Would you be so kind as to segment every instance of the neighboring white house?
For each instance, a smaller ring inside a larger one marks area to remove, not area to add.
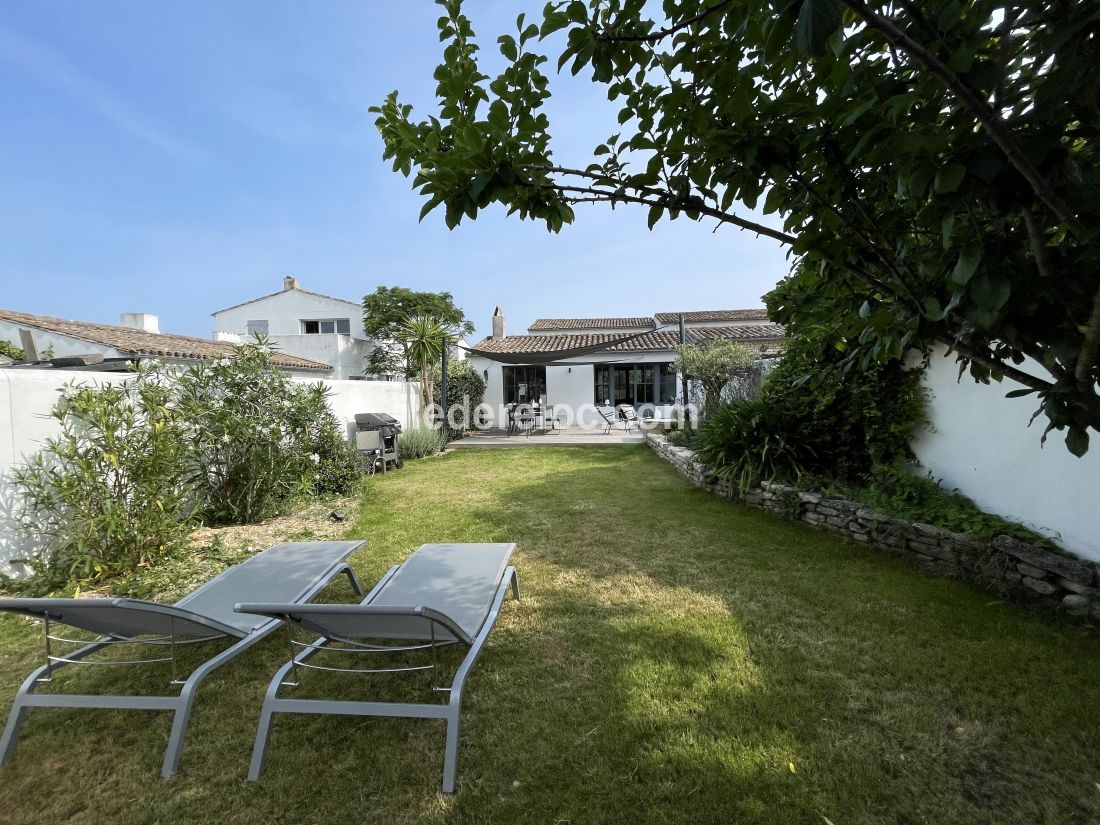
[[[186,363],[230,355],[234,349],[231,343],[180,335],[160,333],[158,316],[145,313],[123,313],[120,326],[69,320],[0,309],[0,339],[26,350],[28,342],[40,359],[93,354],[108,359],[158,358],[169,362]],[[283,352],[273,354],[273,363],[293,375],[329,378],[332,369],[325,363]],[[31,359],[33,354],[25,351],[26,358]]]
[[[485,403],[492,408],[488,422],[499,426],[499,412],[505,404],[539,402],[576,411],[588,406],[629,404],[652,409],[657,415],[668,414],[679,399],[681,380],[675,369],[676,349],[680,344],[679,313],[661,313],[654,317],[611,318],[538,319],[528,327],[529,335],[506,336],[503,312],[497,307],[493,316],[493,334],[474,346],[466,358],[486,381]],[[765,355],[777,352],[785,333],[780,325],[767,322],[763,309],[683,314],[688,342],[723,339],[740,341],[759,348]],[[586,355],[555,355],[610,342],[632,335],[637,336]],[[596,426],[600,421],[581,419],[576,424]],[[676,319],[675,323],[661,320],[670,316]]]
[[[331,367],[333,380],[364,376],[367,359],[375,346],[363,331],[362,306],[357,302],[301,289],[296,278],[287,276],[280,291],[244,302],[212,313],[215,323],[214,339],[226,341],[244,340],[257,333],[262,334],[281,352],[325,363]]]

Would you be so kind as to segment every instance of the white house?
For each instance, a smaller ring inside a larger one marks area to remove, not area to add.
[[[25,350],[25,356],[30,360],[94,354],[107,359],[157,358],[170,362],[185,363],[230,355],[234,349],[231,343],[180,335],[160,333],[158,316],[145,313],[123,313],[120,325],[112,325],[70,320],[0,309],[0,338]],[[291,374],[316,378],[329,376],[332,370],[327,363],[279,351],[273,355],[273,363]],[[36,351],[27,353],[28,345]]]
[[[493,314],[493,334],[473,347],[467,359],[486,381],[485,403],[492,408],[490,423],[496,424],[502,406],[513,403],[543,403],[574,411],[593,406],[628,404],[653,410],[658,415],[668,414],[679,399],[681,381],[675,369],[676,349],[680,344],[679,319],[683,314],[687,341],[692,342],[723,339],[740,341],[759,348],[765,355],[778,350],[784,335],[782,326],[767,322],[764,309],[693,313],[658,313],[655,317],[609,318],[538,319],[529,326],[527,335],[506,336],[504,314],[498,306]],[[597,426],[600,419],[588,420],[574,419],[579,425]],[[581,355],[575,354],[578,349],[589,350]],[[673,317],[675,323],[663,319]]]
[[[280,291],[244,302],[212,313],[215,323],[214,339],[226,341],[241,341],[257,333],[262,334],[281,352],[325,363],[332,368],[332,379],[342,379],[364,376],[367,359],[375,346],[363,330],[361,305],[357,302],[301,289],[296,278],[287,276]]]

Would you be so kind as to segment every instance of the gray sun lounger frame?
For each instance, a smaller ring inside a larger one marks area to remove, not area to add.
[[[292,642],[292,657],[275,673],[266,692],[248,774],[248,781],[257,781],[263,768],[271,732],[272,716],[277,713],[319,714],[439,719],[447,722],[442,792],[454,793],[463,689],[467,678],[495,624],[508,590],[519,600],[519,584],[515,567],[509,563],[515,544],[424,544],[402,565],[393,565],[359,605],[308,605],[238,604],[240,612],[256,613],[285,621],[289,635],[294,625],[319,635],[309,644]],[[279,688],[298,686],[298,667],[354,673],[382,673],[434,671],[436,646],[454,643],[466,645],[468,649],[449,687],[435,689],[448,693],[447,704],[280,698]],[[431,648],[433,664],[413,667],[366,669],[323,667],[307,663],[334,641],[342,645],[340,653],[384,653]],[[354,638],[429,643],[392,646],[356,643]],[[305,649],[293,656],[294,644]],[[438,606],[452,609],[451,616]]]
[[[177,771],[196,690],[206,676],[274,631],[281,622],[274,618],[242,617],[232,609],[239,600],[269,594],[295,602],[310,600],[339,575],[345,574],[358,594],[364,593],[346,558],[367,543],[363,540],[332,542],[291,542],[274,546],[226,570],[172,605],[125,598],[89,599],[0,599],[0,610],[43,620],[46,663],[31,673],[18,690],[0,741],[0,765],[11,759],[27,710],[32,707],[89,708],[124,710],[173,711],[174,718],[160,776],[168,779]],[[156,663],[172,663],[172,684],[182,687],[177,696],[36,693],[38,686],[49,683],[56,671],[69,665],[137,665]],[[200,665],[184,679],[176,679],[175,647],[225,638],[234,643]],[[89,656],[118,644],[169,646],[170,656],[124,661],[85,661]],[[67,654],[55,655],[50,642],[74,642],[51,634],[51,624],[61,624],[101,634],[101,638]]]

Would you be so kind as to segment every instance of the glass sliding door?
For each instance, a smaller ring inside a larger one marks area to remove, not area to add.
[[[675,403],[676,393],[676,376],[675,365],[671,363],[614,363],[594,365],[594,401],[598,406],[608,402],[614,405],[626,404],[634,406]]]
[[[522,365],[524,366],[503,366],[504,404],[523,403],[534,404],[545,400],[546,392],[546,370],[545,366]]]

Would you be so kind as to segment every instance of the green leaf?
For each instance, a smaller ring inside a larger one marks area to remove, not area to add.
[[[795,46],[801,52],[814,56],[823,55],[829,38],[840,29],[842,20],[842,8],[837,0],[804,0],[794,27]]]
[[[770,189],[764,203],[763,211],[766,215],[777,211],[783,206],[786,201],[786,194],[782,188],[773,185]]]
[[[982,248],[976,244],[968,244],[962,251],[950,277],[952,282],[961,286],[965,286],[974,274],[982,258]]]
[[[929,320],[934,321],[938,321],[942,320],[944,313],[937,298],[930,296],[925,298],[922,303],[925,313]]]
[[[1008,392],[1005,396],[1007,398],[1015,398],[1022,397],[1036,393],[1037,390],[1029,388],[1022,389],[1019,389]]]
[[[503,56],[509,60],[514,61],[518,58],[518,48],[514,38],[510,35],[501,35],[497,41],[500,45],[500,51]]]
[[[941,222],[941,231],[943,248],[946,250],[950,248],[951,244],[950,242],[952,237],[955,221],[955,215],[952,213],[948,213],[943,218]]]
[[[1086,429],[1071,426],[1066,437],[1066,446],[1073,455],[1077,457],[1082,457],[1088,451],[1089,443],[1089,435]]]
[[[647,222],[649,230],[652,230],[653,226],[659,221],[663,214],[664,208],[660,206],[653,206],[649,210]]]
[[[1011,293],[1011,283],[1006,277],[996,275],[986,270],[971,281],[970,286],[970,293],[975,302],[982,308],[994,313],[1000,310],[1007,301]]]
[[[949,163],[938,170],[935,177],[935,191],[938,193],[949,193],[957,190],[965,174],[966,168],[962,164],[956,163]]]

